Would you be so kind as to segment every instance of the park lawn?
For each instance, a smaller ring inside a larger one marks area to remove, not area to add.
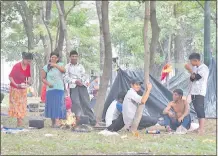
[[[84,155],[109,154],[121,154],[125,155],[138,154],[164,154],[168,155],[172,154],[205,155],[216,155],[216,120],[207,120],[206,131],[206,136],[198,136],[194,133],[191,133],[183,135],[176,135],[174,134],[170,135],[165,133],[163,128],[157,127],[161,130],[161,134],[156,135],[146,134],[144,130],[140,132],[140,138],[133,137],[132,134],[125,132],[119,132],[120,136],[113,136],[105,137],[101,135],[98,135],[98,131],[94,131],[90,133],[75,133],[68,130],[57,130],[49,128],[50,120],[45,120],[45,128],[39,130],[33,129],[28,132],[23,132],[16,134],[1,134],[1,155],[47,155],[77,155],[75,154]],[[13,127],[15,126],[16,120],[11,118],[2,116],[1,121],[4,126]],[[28,121],[28,117],[24,120],[27,129]],[[6,112],[7,107],[2,107],[2,112]],[[51,134],[54,135],[50,137],[46,137],[45,134]],[[125,139],[120,137],[126,135],[128,136]]]

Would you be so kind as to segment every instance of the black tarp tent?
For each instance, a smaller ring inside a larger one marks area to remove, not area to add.
[[[172,99],[172,93],[160,83],[151,76],[150,77],[150,83],[151,83],[153,87],[152,88],[151,93],[146,103],[143,115],[148,116],[154,117],[158,118],[162,116],[162,112],[163,110]],[[104,107],[103,115],[103,119],[105,119],[105,115],[107,110],[109,106],[112,102],[117,96],[119,92],[124,91],[128,91],[130,87],[130,83],[131,79],[135,77],[139,78],[143,83],[144,81],[144,75],[143,71],[140,70],[136,71],[128,71],[130,70],[125,71],[121,69],[120,68],[113,84],[109,94],[106,100]],[[195,113],[191,107],[191,115],[193,119],[195,117]],[[141,93],[141,95],[144,90],[144,84],[142,84]]]
[[[216,63],[214,59],[213,58],[210,62],[209,69],[209,75],[208,79],[207,92],[205,98],[205,114],[207,118],[216,118],[216,114],[217,98],[216,94],[217,88],[216,90],[217,85],[216,68]],[[190,75],[186,72],[180,72],[180,73],[173,77],[169,82],[169,90],[172,91],[177,88],[179,88],[183,89],[184,93],[184,94],[186,97],[189,93],[189,88],[188,90],[190,84],[189,81],[189,77]],[[166,84],[165,85],[166,87]]]

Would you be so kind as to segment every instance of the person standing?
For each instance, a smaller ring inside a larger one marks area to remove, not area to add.
[[[30,65],[33,59],[33,55],[30,53],[23,52],[22,55],[22,61],[14,65],[10,74],[9,75],[10,84],[9,99],[9,107],[8,114],[10,117],[14,117],[17,118],[17,127],[23,126],[21,125],[23,124],[22,121],[25,116],[26,116],[27,102],[27,89],[28,85],[31,85],[31,79]]]
[[[197,116],[199,120],[199,127],[198,132],[199,134],[203,134],[204,132],[205,116],[204,103],[204,98],[206,94],[207,86],[207,82],[209,73],[209,69],[208,68],[205,64],[200,61],[201,60],[200,55],[199,53],[192,53],[189,57],[189,58],[191,65],[186,63],[185,68],[189,71],[190,75],[191,73],[190,80],[192,84],[191,91],[191,96],[194,108],[197,114]]]
[[[64,99],[64,89],[63,74],[65,73],[65,69],[63,63],[61,62],[59,62],[59,54],[52,52],[50,55],[50,59],[49,64],[45,65],[42,70],[42,82],[47,86],[46,91],[45,110],[45,117],[50,118],[51,118],[52,122],[52,127],[54,128],[58,128],[60,125],[59,119],[65,119],[66,117],[66,107]]]
[[[95,117],[93,112],[89,105],[90,101],[90,100],[87,88],[86,83],[85,69],[84,69],[83,65],[79,64],[78,61],[78,54],[76,51],[72,50],[70,53],[70,63],[69,63],[65,66],[66,72],[65,76],[64,77],[65,83],[68,83],[70,88],[70,95],[72,102],[72,112],[74,112],[76,116],[78,124],[80,120],[80,118],[82,115],[86,115],[89,117],[89,121],[92,126],[94,126],[96,123]]]

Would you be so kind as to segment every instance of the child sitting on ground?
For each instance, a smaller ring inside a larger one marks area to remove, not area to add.
[[[105,119],[106,121],[106,127],[109,127],[112,123],[112,121],[117,119],[121,113],[122,111],[122,105],[124,98],[126,94],[126,92],[122,92],[118,94],[117,99],[113,101],[110,105],[107,110]]]

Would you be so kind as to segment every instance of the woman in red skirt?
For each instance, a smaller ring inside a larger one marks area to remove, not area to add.
[[[30,86],[30,79],[31,75],[30,68],[30,64],[33,58],[33,55],[30,53],[23,52],[22,55],[22,61],[14,65],[10,74],[9,75],[10,82],[9,103],[9,109],[8,113],[10,117],[14,117],[17,118],[17,125],[18,127],[22,125],[22,119],[26,116],[27,100],[27,88],[29,84]]]

